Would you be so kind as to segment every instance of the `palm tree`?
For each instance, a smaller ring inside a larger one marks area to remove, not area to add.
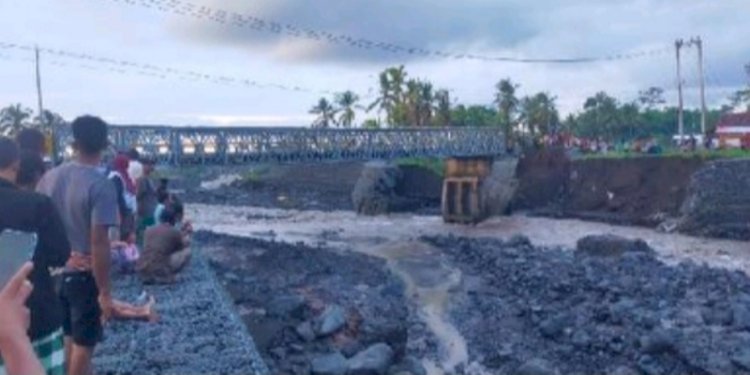
[[[435,116],[434,121],[435,125],[440,126],[451,126],[451,105],[450,94],[448,90],[442,89],[437,91],[436,91],[434,96],[435,102]]]
[[[55,112],[48,110],[44,110],[42,114],[34,117],[34,123],[39,125],[41,128],[49,130],[55,129],[59,129],[65,125],[66,123],[63,117],[59,114]]]
[[[7,107],[0,110],[0,133],[8,135],[13,134],[23,128],[27,121],[32,115],[33,111],[31,109],[25,108],[20,104],[16,104]]]
[[[520,102],[516,95],[516,91],[519,85],[514,83],[508,78],[502,80],[496,84],[495,104],[497,105],[502,127],[506,137],[506,147],[508,148],[512,147],[514,140],[514,129],[516,122],[516,118]]]
[[[521,117],[528,127],[532,136],[539,135],[547,135],[556,130],[559,124],[559,116],[555,102],[556,98],[544,92],[541,92],[531,97],[526,97],[521,100]]]
[[[312,125],[313,127],[324,128],[329,128],[332,124],[335,125],[336,121],[335,114],[336,116],[337,111],[326,98],[320,98],[319,102],[314,107],[310,109],[309,113],[319,115],[314,121]]]
[[[337,94],[335,100],[340,114],[338,119],[338,123],[340,126],[348,128],[352,126],[356,115],[355,109],[362,109],[357,103],[360,97],[350,90]]]
[[[403,94],[403,86],[407,76],[403,65],[398,67],[391,67],[380,73],[379,78],[379,97],[366,108],[369,111],[377,107],[379,112],[386,111],[386,122],[392,125],[399,125],[403,120],[400,115],[399,106],[403,104],[404,95]]]

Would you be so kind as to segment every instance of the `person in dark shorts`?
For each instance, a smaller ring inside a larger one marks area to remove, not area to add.
[[[61,215],[71,247],[71,255],[64,274],[60,294],[65,316],[63,324],[68,368],[67,374],[88,374],[92,372],[91,360],[96,345],[102,338],[102,323],[111,317],[113,305],[110,283],[110,234],[118,235],[119,216],[115,186],[98,170],[104,149],[108,146],[107,124],[97,117],[83,116],[74,120],[71,125],[76,155],[73,161],[57,167],[46,173],[38,185],[38,191],[51,197]]]
[[[36,234],[38,240],[33,257],[34,268],[29,279],[35,285],[27,303],[31,316],[31,323],[28,334],[34,349],[48,374],[64,374],[63,327],[64,312],[54,288],[50,268],[59,268],[65,265],[70,253],[70,248],[63,223],[50,197],[18,187],[18,182],[21,176],[29,177],[38,174],[28,171],[21,161],[19,150],[15,142],[8,138],[0,137],[0,232],[9,229]],[[34,158],[41,164],[41,157],[33,152],[29,157]],[[4,372],[0,362],[0,374]],[[34,186],[36,181],[27,181]]]

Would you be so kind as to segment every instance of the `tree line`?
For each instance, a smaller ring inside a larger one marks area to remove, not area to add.
[[[0,135],[8,136],[12,136],[25,127],[32,127],[39,128],[46,132],[52,131],[50,129],[58,128],[65,125],[65,121],[61,115],[52,111],[45,110],[41,113],[36,113],[31,109],[19,103],[10,105],[4,108],[0,109]]]
[[[313,127],[353,127],[356,121],[356,110],[363,110],[367,113],[375,112],[377,116],[368,118],[361,123],[361,127],[374,128],[384,127],[465,126],[499,126],[504,129],[511,143],[514,137],[523,135],[535,138],[555,134],[568,134],[580,137],[601,139],[610,142],[623,142],[644,137],[670,138],[676,131],[678,112],[676,107],[666,105],[663,88],[650,87],[639,92],[637,99],[632,101],[621,101],[603,91],[595,94],[584,101],[580,110],[561,119],[557,104],[557,97],[547,92],[540,92],[525,96],[519,96],[520,85],[509,78],[503,79],[496,84],[492,103],[485,105],[466,105],[452,102],[449,90],[435,88],[429,81],[409,77],[403,66],[387,68],[378,75],[379,87],[378,94],[374,101],[366,105],[360,103],[360,98],[355,93],[348,91],[335,95],[332,101],[322,98],[309,112],[316,115]],[[750,82],[748,87],[738,91],[731,96],[727,104],[709,110],[707,114],[707,131],[712,132],[721,115],[739,108],[750,110]],[[685,133],[700,133],[700,110],[686,109],[684,113]],[[750,76],[750,64],[747,71]]]

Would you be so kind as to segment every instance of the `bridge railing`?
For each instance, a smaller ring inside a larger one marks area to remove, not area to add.
[[[180,127],[158,126],[111,126],[110,131],[112,145],[119,150],[137,148],[142,154],[155,158],[158,162],[176,165],[191,164],[239,164],[251,162],[282,162],[332,160],[364,160],[430,156],[435,157],[497,155],[505,153],[505,143],[502,131],[496,127],[412,128],[378,129],[320,129],[298,128],[242,127]],[[57,136],[58,150],[69,156],[72,151],[70,147],[72,140],[69,133],[62,132]]]

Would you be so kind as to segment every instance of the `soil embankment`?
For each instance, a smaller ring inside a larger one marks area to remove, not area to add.
[[[241,167],[229,167],[188,171],[166,171],[174,180],[174,187],[183,191],[186,200],[191,203],[238,205],[285,209],[329,211],[340,210],[353,210],[352,193],[356,184],[362,173],[365,163],[361,162],[329,162],[331,163],[256,165]],[[436,213],[440,205],[440,194],[442,187],[442,177],[426,167],[408,165],[398,167],[400,176],[395,187],[395,192],[404,203],[401,207],[405,210]]]
[[[601,221],[619,224],[656,226],[668,218],[678,217],[693,174],[705,164],[701,158],[665,157],[647,157],[616,159],[591,159],[569,160],[562,150],[542,150],[520,159],[517,171],[519,186],[513,205],[516,210],[529,210],[549,215]]]

